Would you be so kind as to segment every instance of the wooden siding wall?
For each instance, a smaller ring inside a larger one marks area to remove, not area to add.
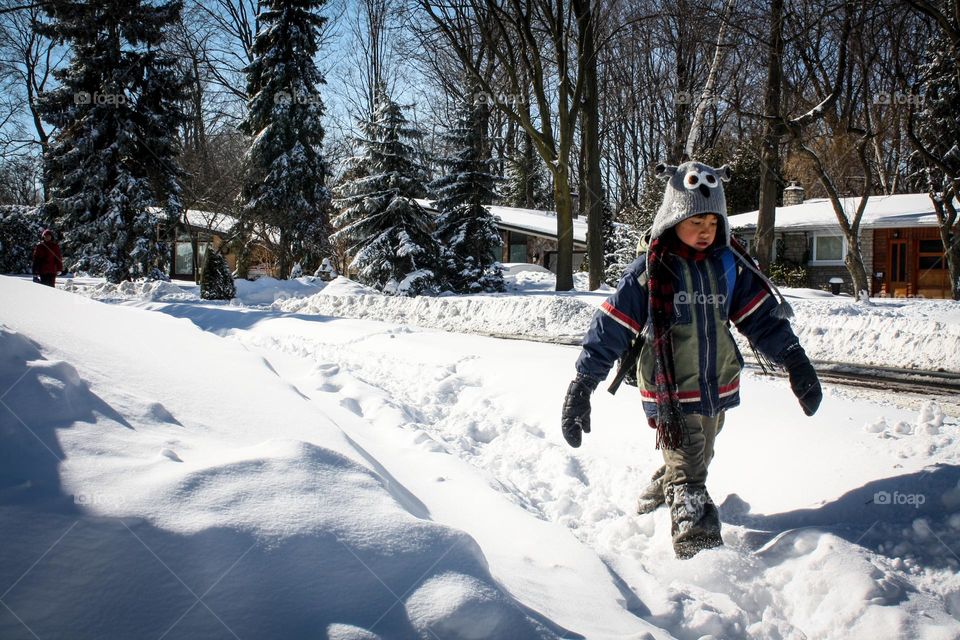
[[[871,278],[873,289],[872,294],[879,295],[886,284],[886,295],[892,296],[901,295],[921,295],[927,297],[950,297],[948,277],[943,287],[924,289],[919,281],[920,274],[918,265],[919,253],[919,242],[934,240],[940,244],[939,229],[927,227],[923,228],[878,229],[873,231],[874,245],[874,266]],[[890,283],[889,246],[890,240],[907,240],[906,273],[910,289],[906,292],[896,292],[891,290]],[[884,272],[883,280],[875,277],[876,272]]]

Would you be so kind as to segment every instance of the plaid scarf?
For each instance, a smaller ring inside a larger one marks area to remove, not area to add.
[[[673,256],[698,262],[706,258],[707,253],[693,249],[684,244],[671,232],[653,241],[648,250],[647,264],[650,314],[652,319],[654,368],[654,389],[657,412],[657,419],[650,419],[651,426],[657,428],[656,448],[676,449],[683,445],[685,417],[677,394],[671,328],[673,320],[676,270],[672,268]]]

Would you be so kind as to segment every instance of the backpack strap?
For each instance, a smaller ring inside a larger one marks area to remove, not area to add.
[[[726,295],[725,300],[726,312],[727,318],[729,315],[737,273],[737,266],[735,257],[732,250],[729,248],[721,253],[721,261],[726,283]]]

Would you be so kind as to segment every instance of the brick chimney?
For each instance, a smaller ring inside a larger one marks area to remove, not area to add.
[[[791,181],[790,185],[784,189],[783,196],[783,206],[790,206],[804,203],[805,195],[804,189],[795,181]]]

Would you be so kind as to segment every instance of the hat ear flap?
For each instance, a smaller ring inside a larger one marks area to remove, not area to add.
[[[720,179],[725,182],[729,182],[732,177],[732,171],[729,166],[726,164],[716,169],[715,168],[715,172]]]
[[[663,180],[669,180],[672,176],[676,174],[678,167],[673,165],[667,165],[663,163],[659,163],[655,169],[657,177]]]

